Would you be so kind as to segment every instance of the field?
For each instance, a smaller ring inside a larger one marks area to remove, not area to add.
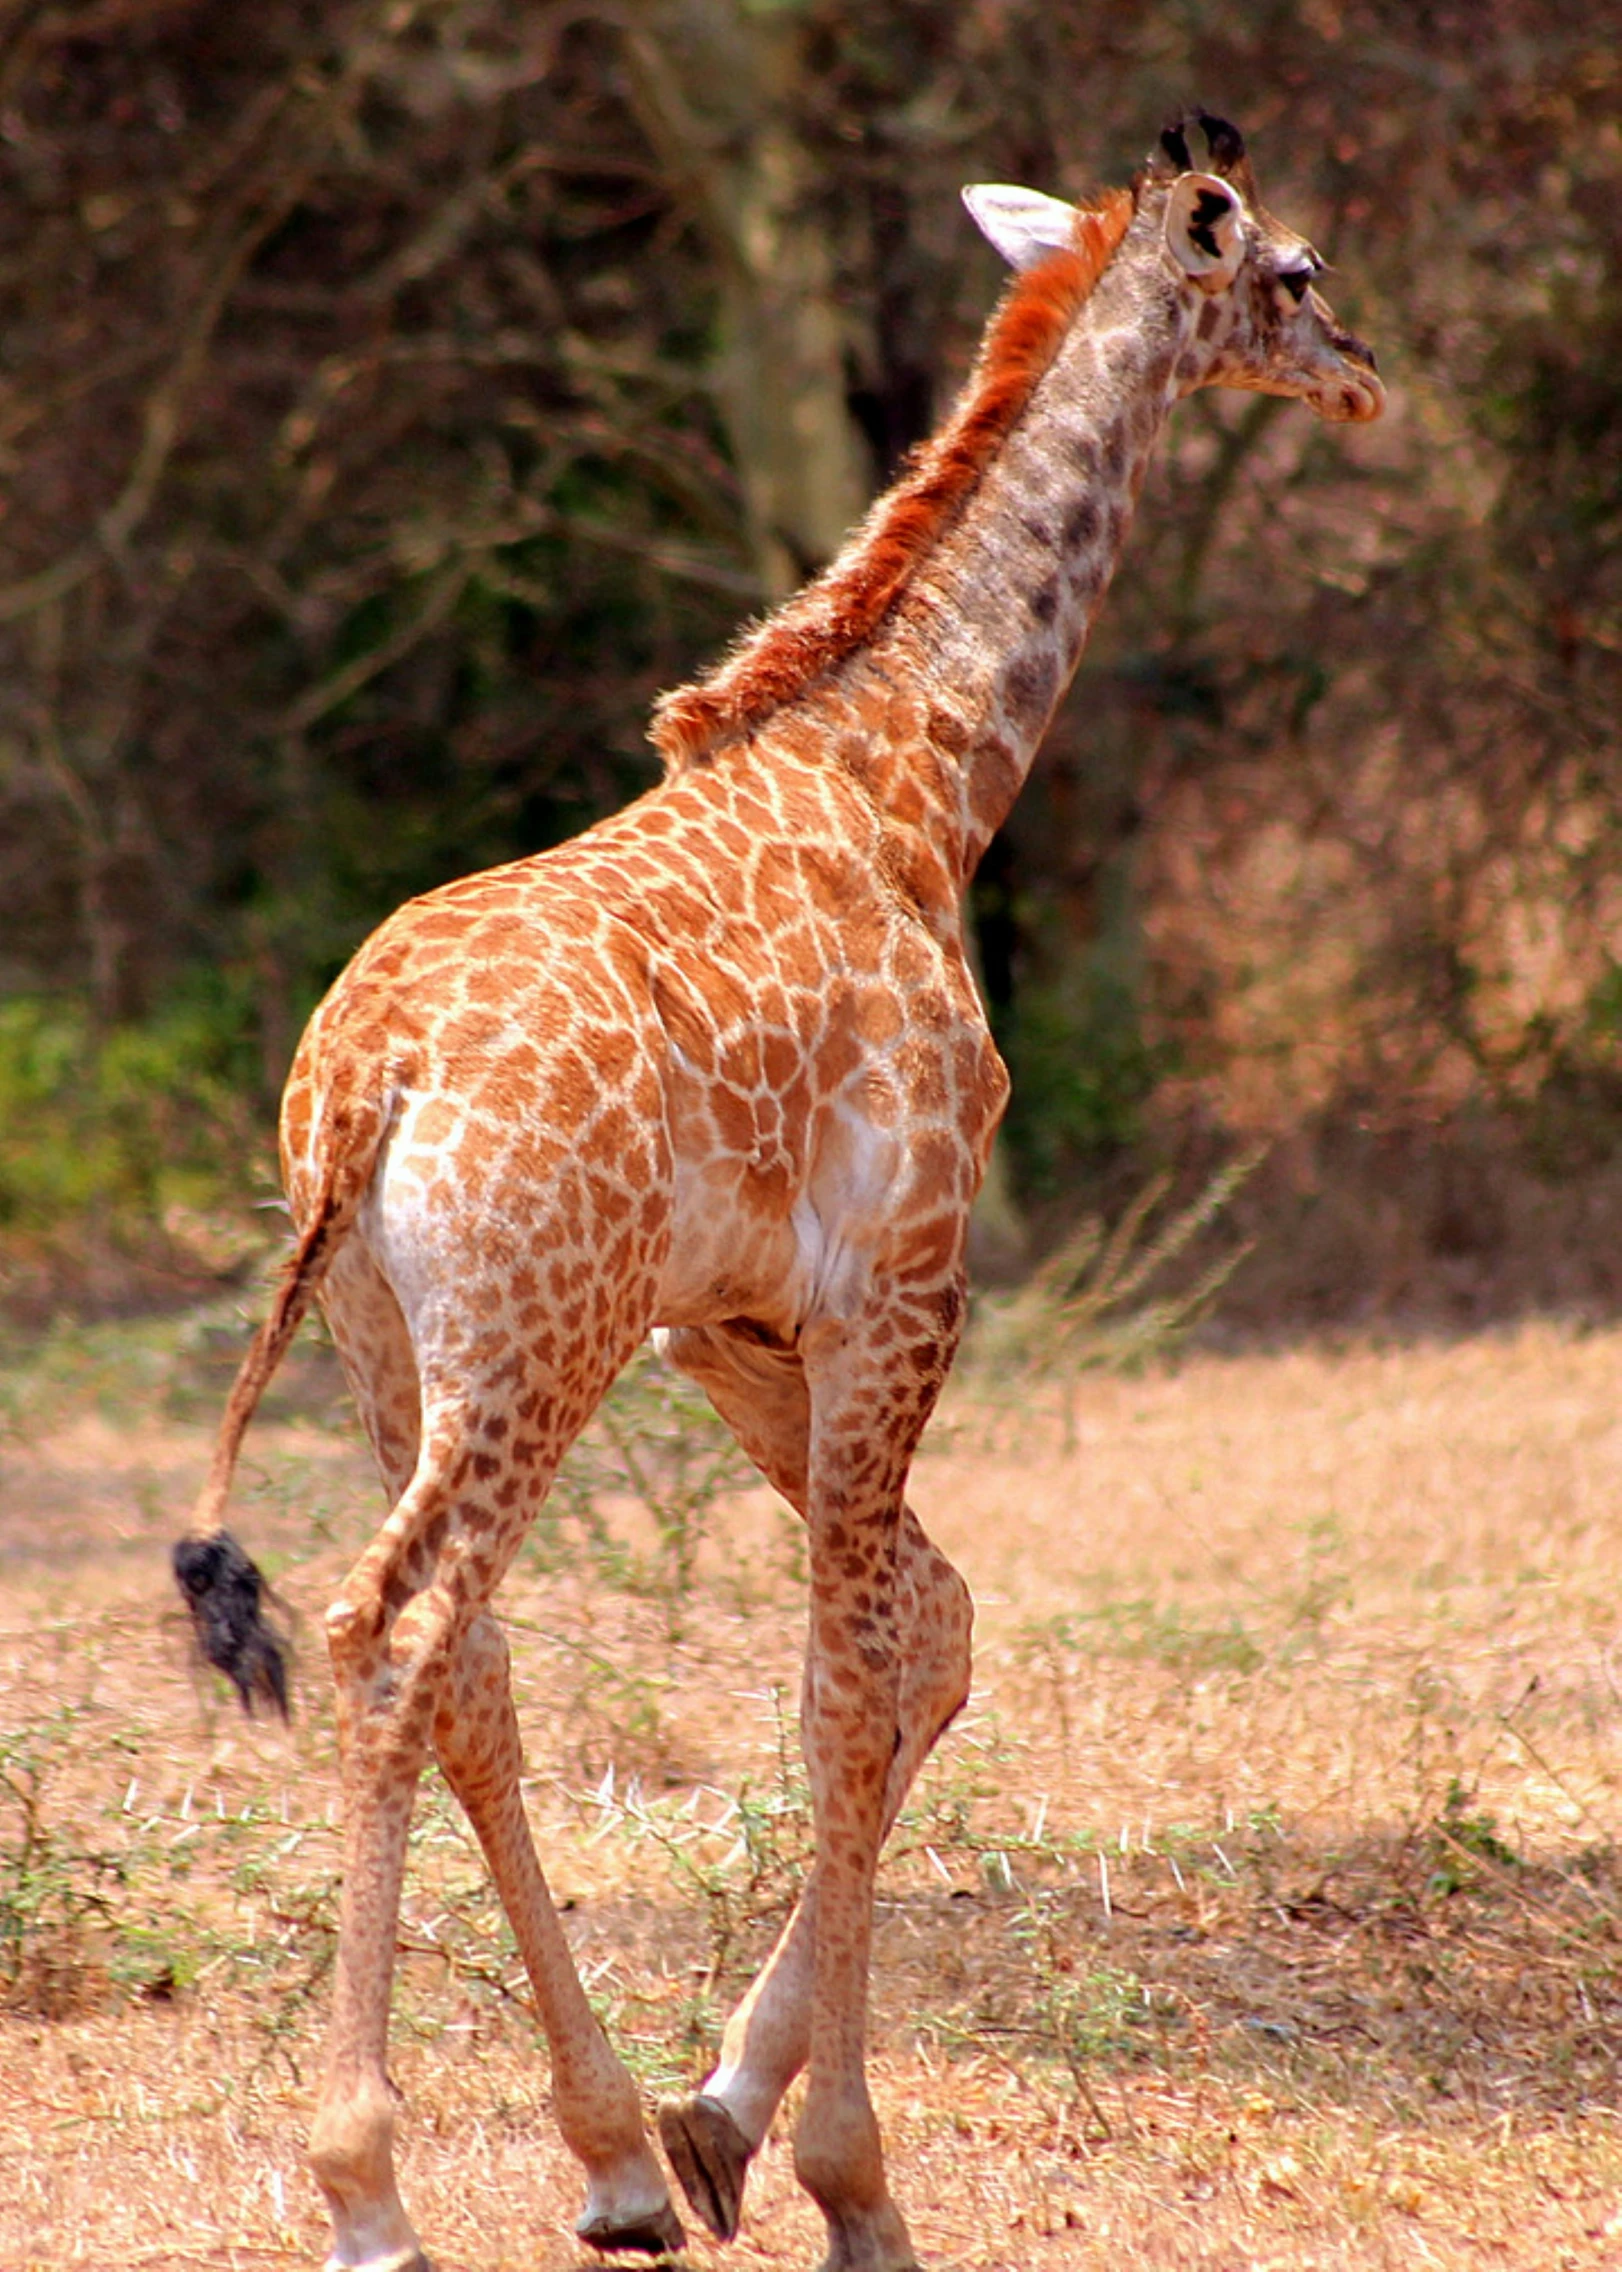
[[[975,1698],[920,1783],[883,1872],[873,1991],[873,2073],[897,2189],[930,2272],[1160,2267],[1622,2266],[1622,1867],[1618,1855],[1617,1525],[1622,1516],[1622,1334],[1539,1327],[1458,1342],[1188,1356],[1179,1366],[1056,1384],[982,1365],[957,1384],[919,1463],[914,1498],[980,1602]],[[300,1707],[291,1732],[247,1726],[194,1676],[168,1598],[165,1557],[199,1476],[238,1329],[223,1317],[55,1335],[0,1375],[0,2264],[259,2268],[320,2262],[325,2220],[301,2164],[332,1945],[336,1795],[318,1613],[379,1505],[324,1351],[304,1347],[251,1440],[233,1517],[300,1620]],[[507,1586],[532,1812],[586,1979],[650,2097],[700,2072],[724,2014],[785,1913],[809,1838],[792,1730],[802,1605],[796,1536],[764,1493],[744,1490],[652,1372],[634,1384]],[[418,1809],[402,1934],[394,2045],[405,2195],[444,2272],[573,2272],[575,2189],[548,2118],[546,2069],[505,1933],[449,1796],[430,1779]],[[693,2267],[809,2268],[821,2226],[793,2185],[785,2124],[756,2165],[744,2234],[729,2252],[694,2238]]]

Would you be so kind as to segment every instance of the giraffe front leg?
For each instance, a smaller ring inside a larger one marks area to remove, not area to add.
[[[664,2151],[693,2210],[716,2237],[729,2242],[738,2231],[749,2163],[764,2140],[777,2105],[808,2057],[814,1874],[764,1969],[726,2027],[720,2062],[696,2093],[661,2104],[658,2120]],[[810,1407],[803,1362],[797,1351],[765,1348],[723,1324],[670,1330],[656,1337],[661,1353],[701,1386],[748,1456],[802,1518],[805,1514]]]
[[[760,1975],[728,2023],[718,2063],[696,2093],[660,2107],[660,2140],[694,2211],[719,2239],[733,2239],[739,2226],[747,2171],[785,2092],[806,2063],[810,2046],[818,1878],[814,1869],[799,1903]],[[904,1505],[895,1544],[894,1594],[899,1627],[899,1736],[886,1775],[881,1836],[889,1834],[921,1763],[969,1694],[972,1603],[963,1580]],[[804,1363],[798,1351],[772,1351],[724,1326],[674,1330],[661,1338],[665,1355],[700,1384],[759,1469],[803,1518],[807,1512],[811,1408]]]
[[[534,1848],[520,1790],[521,1744],[510,1690],[508,1646],[493,1616],[477,1616],[461,1638],[433,1732],[440,1763],[480,1840],[531,1982],[551,2054],[554,2105],[560,2132],[587,2174],[589,2195],[575,2231],[594,2248],[657,2255],[681,2250],[685,2236],[644,2133],[635,2086],[609,2045],[585,1996]]]
[[[719,2061],[695,2095],[660,2108],[660,2132],[665,2151],[696,2213],[719,2239],[732,2239],[738,2228],[748,2164],[765,2138],[778,2105],[809,2052],[816,1900],[814,1873],[764,1968],[727,2025]],[[882,1835],[888,1835],[924,1760],[967,1698],[971,1666],[972,1603],[961,1576],[928,1538],[910,1509],[904,1509],[897,1544],[896,1581],[902,1663],[898,1742],[886,1779]]]
[[[333,2245],[327,2272],[428,2272],[428,2260],[400,2201],[393,2170],[394,2093],[386,2071],[388,2016],[408,1833],[414,1797],[459,1645],[479,1605],[462,1544],[452,1535],[469,1502],[455,1484],[463,1468],[461,1415],[452,1407],[425,1424],[414,1472],[379,1533],[352,1569],[325,1621],[334,1680],[344,1816],[344,1862],[333,2002],[309,2157],[332,2219]]]
[[[815,1893],[809,1928],[812,1982],[807,2096],[795,2136],[795,2174],[823,2211],[831,2243],[823,2272],[914,2272],[915,2261],[904,2223],[888,2192],[880,2135],[865,2076],[866,2019],[874,1878],[883,1828],[883,1791],[898,1732],[899,1675],[883,1565],[891,1546],[880,1524],[839,1523],[842,1544],[830,1558],[813,1553],[813,1598],[802,1727],[817,1830]]]
[[[811,1598],[801,1734],[813,1798],[817,1840],[807,2092],[795,2139],[796,2174],[822,2210],[831,2244],[823,2272],[917,2272],[910,2238],[887,2185],[880,2137],[865,2078],[865,2043],[874,1882],[895,1761],[901,1749],[905,1635],[898,1581],[907,1470],[956,1344],[963,1308],[962,1283],[956,1277],[879,1290],[863,1319],[818,1327],[802,1337],[811,1410],[806,1496],[811,1568]]]

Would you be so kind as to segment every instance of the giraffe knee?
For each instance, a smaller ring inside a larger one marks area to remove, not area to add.
[[[452,1629],[455,1614],[452,1605],[431,1590],[418,1593],[391,1610],[382,1590],[352,1585],[329,1605],[324,1621],[328,1649],[334,1675],[339,1679],[371,1680],[386,1669],[398,1676],[444,1654],[444,1645]]]
[[[364,1680],[376,1665],[382,1652],[384,1623],[381,1603],[342,1594],[328,1606],[324,1619],[325,1635],[333,1676],[341,1691],[350,1682]]]
[[[351,1585],[330,1607],[324,1621],[333,1674],[340,1742],[346,1754],[356,1745],[380,1770],[384,1761],[409,1778],[416,1774],[432,1741],[454,1649],[458,1612],[437,1587],[414,1596],[391,1612],[383,1593]]]

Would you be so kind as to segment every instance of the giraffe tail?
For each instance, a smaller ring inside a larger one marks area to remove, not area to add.
[[[260,1399],[292,1341],[369,1181],[376,1141],[350,1162],[349,1191],[341,1195],[331,1168],[322,1177],[315,1206],[284,1269],[273,1303],[241,1362],[222,1417],[207,1478],[194,1511],[190,1531],[171,1549],[173,1574],[191,1619],[195,1641],[202,1658],[228,1677],[250,1717],[259,1702],[285,1720],[289,1717],[289,1644],[284,1623],[271,1621],[265,1611],[279,1606],[259,1569],[222,1522],[240,1446]]]

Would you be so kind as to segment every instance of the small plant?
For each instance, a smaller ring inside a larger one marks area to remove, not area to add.
[[[555,1559],[563,1544],[564,1525],[570,1525],[607,1583],[657,1601],[663,1609],[667,1640],[673,1645],[681,1640],[696,1564],[721,1502],[759,1477],[701,1390],[645,1347],[626,1368],[560,1470],[533,1544],[544,1560]],[[652,1556],[641,1555],[609,1525],[606,1509],[627,1500],[652,1522],[656,1544]]]
[[[1035,2041],[1062,2060],[1081,2094],[1092,2104],[1087,2069],[1112,2056],[1139,2050],[1154,2016],[1150,1994],[1136,1975],[1089,1958],[1071,1924],[1063,1895],[1042,1891],[1026,1898],[1013,1916],[1013,1932],[1029,1963],[1033,1995],[1028,2025]]]
[[[616,1801],[608,1784],[598,1795],[598,1803],[616,1809],[625,1828],[657,1845],[684,1892],[695,1892],[703,1902],[709,1927],[709,1951],[704,1977],[706,1996],[714,1991],[743,1939],[765,1922],[781,1923],[797,1899],[812,1857],[814,1841],[810,1791],[780,1688],[774,1685],[770,1697],[775,1733],[775,1760],[770,1779],[760,1784],[745,1779],[712,1823],[698,1821],[692,1799],[680,1811],[647,1804],[635,1788]]]
[[[1474,1795],[1456,1775],[1451,1778],[1441,1811],[1432,1825],[1429,1840],[1433,1860],[1426,1890],[1443,1898],[1474,1887],[1484,1874],[1519,1871],[1520,1855],[1500,1837],[1495,1815],[1484,1811],[1473,1811]]]
[[[46,2017],[61,2017],[82,2001],[90,1973],[89,1942],[114,1916],[125,1873],[121,1856],[91,1847],[51,1819],[47,1791],[57,1757],[72,1731],[73,1713],[65,1709],[49,1719],[0,1740],[0,1989],[6,2000]]]
[[[1192,1675],[1213,1671],[1253,1674],[1266,1662],[1264,1652],[1234,1612],[1223,1618],[1188,1617],[1178,1605],[1161,1606],[1146,1599],[1113,1601],[1092,1612],[1068,1612],[1028,1625],[1024,1641],[1029,1655],[1052,1668],[1061,1654],[1151,1662]]]
[[[1014,1296],[989,1303],[976,1331],[972,1358],[995,1374],[1026,1370],[1061,1381],[1066,1449],[1075,1448],[1075,1383],[1086,1370],[1129,1368],[1170,1350],[1200,1321],[1254,1244],[1243,1242],[1198,1271],[1191,1285],[1139,1299],[1220,1215],[1263,1158],[1265,1147],[1251,1147],[1211,1177],[1194,1199],[1157,1225],[1155,1219],[1169,1191],[1169,1177],[1156,1177],[1136,1198],[1112,1231],[1098,1218],[1087,1218]]]

